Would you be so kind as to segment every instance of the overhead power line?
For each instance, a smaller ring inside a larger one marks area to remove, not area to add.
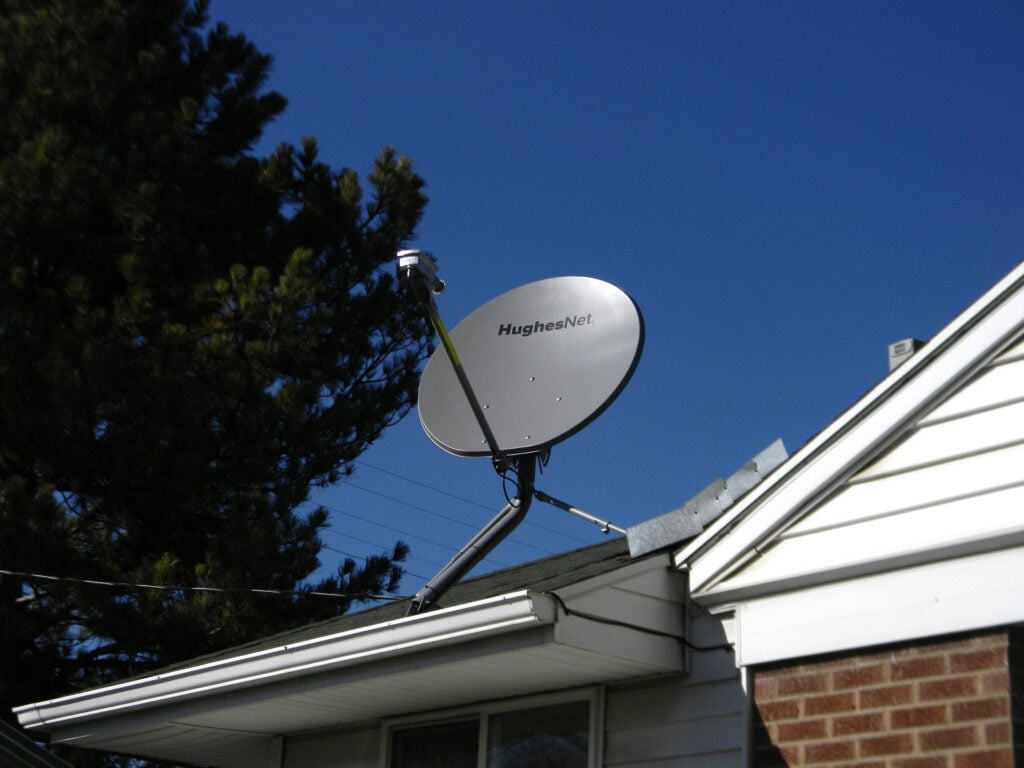
[[[365,560],[366,558],[323,544],[323,548],[346,557],[354,560],[363,559]],[[429,580],[425,577],[410,571],[399,565],[402,574],[418,579]]]
[[[389,525],[365,518],[328,505],[321,504],[324,508],[333,513],[344,516],[356,519],[368,524],[406,536],[411,539],[418,540],[425,543],[445,549],[450,549],[448,544],[407,532]],[[507,565],[490,560],[500,567],[507,567]]]
[[[42,581],[60,583],[67,583],[108,588],[143,590],[156,590],[171,593],[178,592],[183,593],[196,592],[230,594],[254,594],[272,596],[311,596],[362,601],[369,600],[399,601],[407,598],[399,596],[364,593],[355,594],[314,591],[249,588],[224,588],[203,586],[165,585],[109,581],[24,572],[5,569],[0,569],[0,575],[12,576],[29,581]]]
[[[393,477],[464,503],[490,512],[491,508],[479,502],[439,488],[430,484],[411,478],[407,476],[375,465],[367,462],[359,458],[354,462],[373,470]]]
[[[324,533],[330,533],[340,538],[366,544],[373,547],[380,547],[377,543],[368,540],[353,536],[347,533],[342,533],[328,528],[324,530]],[[364,555],[357,555],[331,546],[322,542],[322,547],[333,552],[344,555],[354,560],[361,560],[366,561],[368,558]],[[433,568],[441,568],[443,564],[420,557],[411,553],[406,556],[406,560],[415,560]],[[403,568],[403,572],[415,576],[417,575]]]
[[[425,512],[473,530],[480,528],[467,523],[402,500],[392,496],[346,481],[346,486],[416,510]],[[382,524],[352,513],[343,511],[335,507],[320,503],[323,507],[329,511],[344,515],[406,535],[412,538],[416,538],[436,546],[446,547],[446,545],[400,529]],[[509,537],[509,541],[527,549],[531,549],[545,555],[555,554],[551,551],[526,542],[514,537]]]
[[[486,511],[493,511],[493,507],[442,489],[425,482],[411,478],[400,473],[374,465],[361,459],[357,459],[356,463],[373,470],[453,499]],[[527,519],[524,523],[527,527],[534,528],[563,537],[572,541],[585,545],[591,542],[560,530]],[[419,507],[407,503],[364,488],[346,479],[345,484],[389,499],[408,506],[412,506],[425,512],[464,525],[470,525],[462,521],[453,519],[432,510]]]

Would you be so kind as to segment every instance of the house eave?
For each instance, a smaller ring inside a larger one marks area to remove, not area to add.
[[[365,663],[399,654],[427,650],[527,627],[554,624],[556,608],[553,597],[524,590],[518,592],[287,645],[224,659],[99,688],[47,701],[16,707],[14,711],[23,727],[45,729],[165,705],[178,700],[244,689],[328,670]]]
[[[1024,314],[1024,266],[1023,262],[948,325],[913,357],[879,383],[703,533],[673,555],[674,566],[689,573],[692,598],[706,605],[736,596],[715,593],[716,586],[753,558],[778,534],[826,496],[868,458],[884,448],[909,423],[976,370],[1012,339]]]
[[[684,671],[684,581],[670,568],[667,554],[641,560],[550,591],[525,589],[286,645],[267,645],[148,676],[15,709],[23,726],[49,734],[50,742],[174,762],[197,762],[229,768],[262,768],[288,736],[557,690],[564,690]],[[637,601],[643,602],[642,618],[636,618]]]
[[[802,569],[798,572],[769,579],[731,579],[718,582],[700,592],[701,603],[709,609],[807,589],[844,581],[851,581],[905,569],[1003,550],[1008,548],[1024,546],[1024,528],[1003,532],[997,536],[981,535],[974,537],[965,537],[941,546],[934,546],[929,542],[920,546],[896,541],[892,547],[883,549],[861,559],[854,559],[837,566]]]
[[[1024,606],[1019,598],[1024,585],[1024,545],[972,554],[870,574],[854,580],[848,579],[745,599],[729,607],[736,614],[736,662],[742,667],[902,642],[923,637],[937,637],[983,628],[1017,624],[1024,620]]]

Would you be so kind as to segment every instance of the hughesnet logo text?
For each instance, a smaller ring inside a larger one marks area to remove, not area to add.
[[[528,337],[536,333],[559,331],[582,327],[593,323],[592,313],[585,315],[566,315],[564,319],[552,321],[543,321],[537,320],[532,323],[520,324],[508,323],[498,324],[498,336],[511,336],[520,335],[524,337]]]

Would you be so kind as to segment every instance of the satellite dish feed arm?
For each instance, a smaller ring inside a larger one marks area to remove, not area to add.
[[[411,616],[432,608],[446,591],[485,557],[521,523],[529,510],[534,493],[536,454],[529,454],[518,458],[518,486],[517,497],[510,500],[506,506],[429,582],[414,596],[407,614]]]
[[[439,313],[433,295],[443,291],[446,284],[437,277],[437,269],[432,259],[422,251],[406,250],[398,252],[398,274],[409,286],[412,293],[422,305],[446,353],[483,435],[492,457],[492,462],[498,474],[503,474],[509,466],[509,458],[499,447],[481,406]]]
[[[492,456],[492,463],[500,475],[508,468],[509,462],[508,458],[498,445],[495,437],[487,421],[479,401],[472,387],[455,349],[437,311],[435,303],[432,298],[423,305],[444,348],[473,413],[480,427],[489,450]]]

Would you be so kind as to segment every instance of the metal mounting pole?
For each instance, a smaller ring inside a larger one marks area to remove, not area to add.
[[[414,596],[407,615],[414,615],[433,607],[447,590],[478,563],[515,529],[526,515],[533,499],[537,454],[528,454],[514,459],[518,467],[518,483],[517,496],[511,500],[487,526],[474,536],[450,562]]]
[[[415,615],[434,606],[447,589],[460,579],[512,532],[525,517],[534,496],[534,484],[538,454],[532,453],[510,459],[499,446],[438,311],[433,295],[444,290],[444,282],[437,277],[437,269],[432,259],[423,251],[409,250],[398,253],[398,275],[400,280],[404,280],[413,296],[421,303],[445,351],[490,451],[494,468],[504,477],[512,464],[517,472],[517,495],[432,579],[413,598],[407,615]]]

